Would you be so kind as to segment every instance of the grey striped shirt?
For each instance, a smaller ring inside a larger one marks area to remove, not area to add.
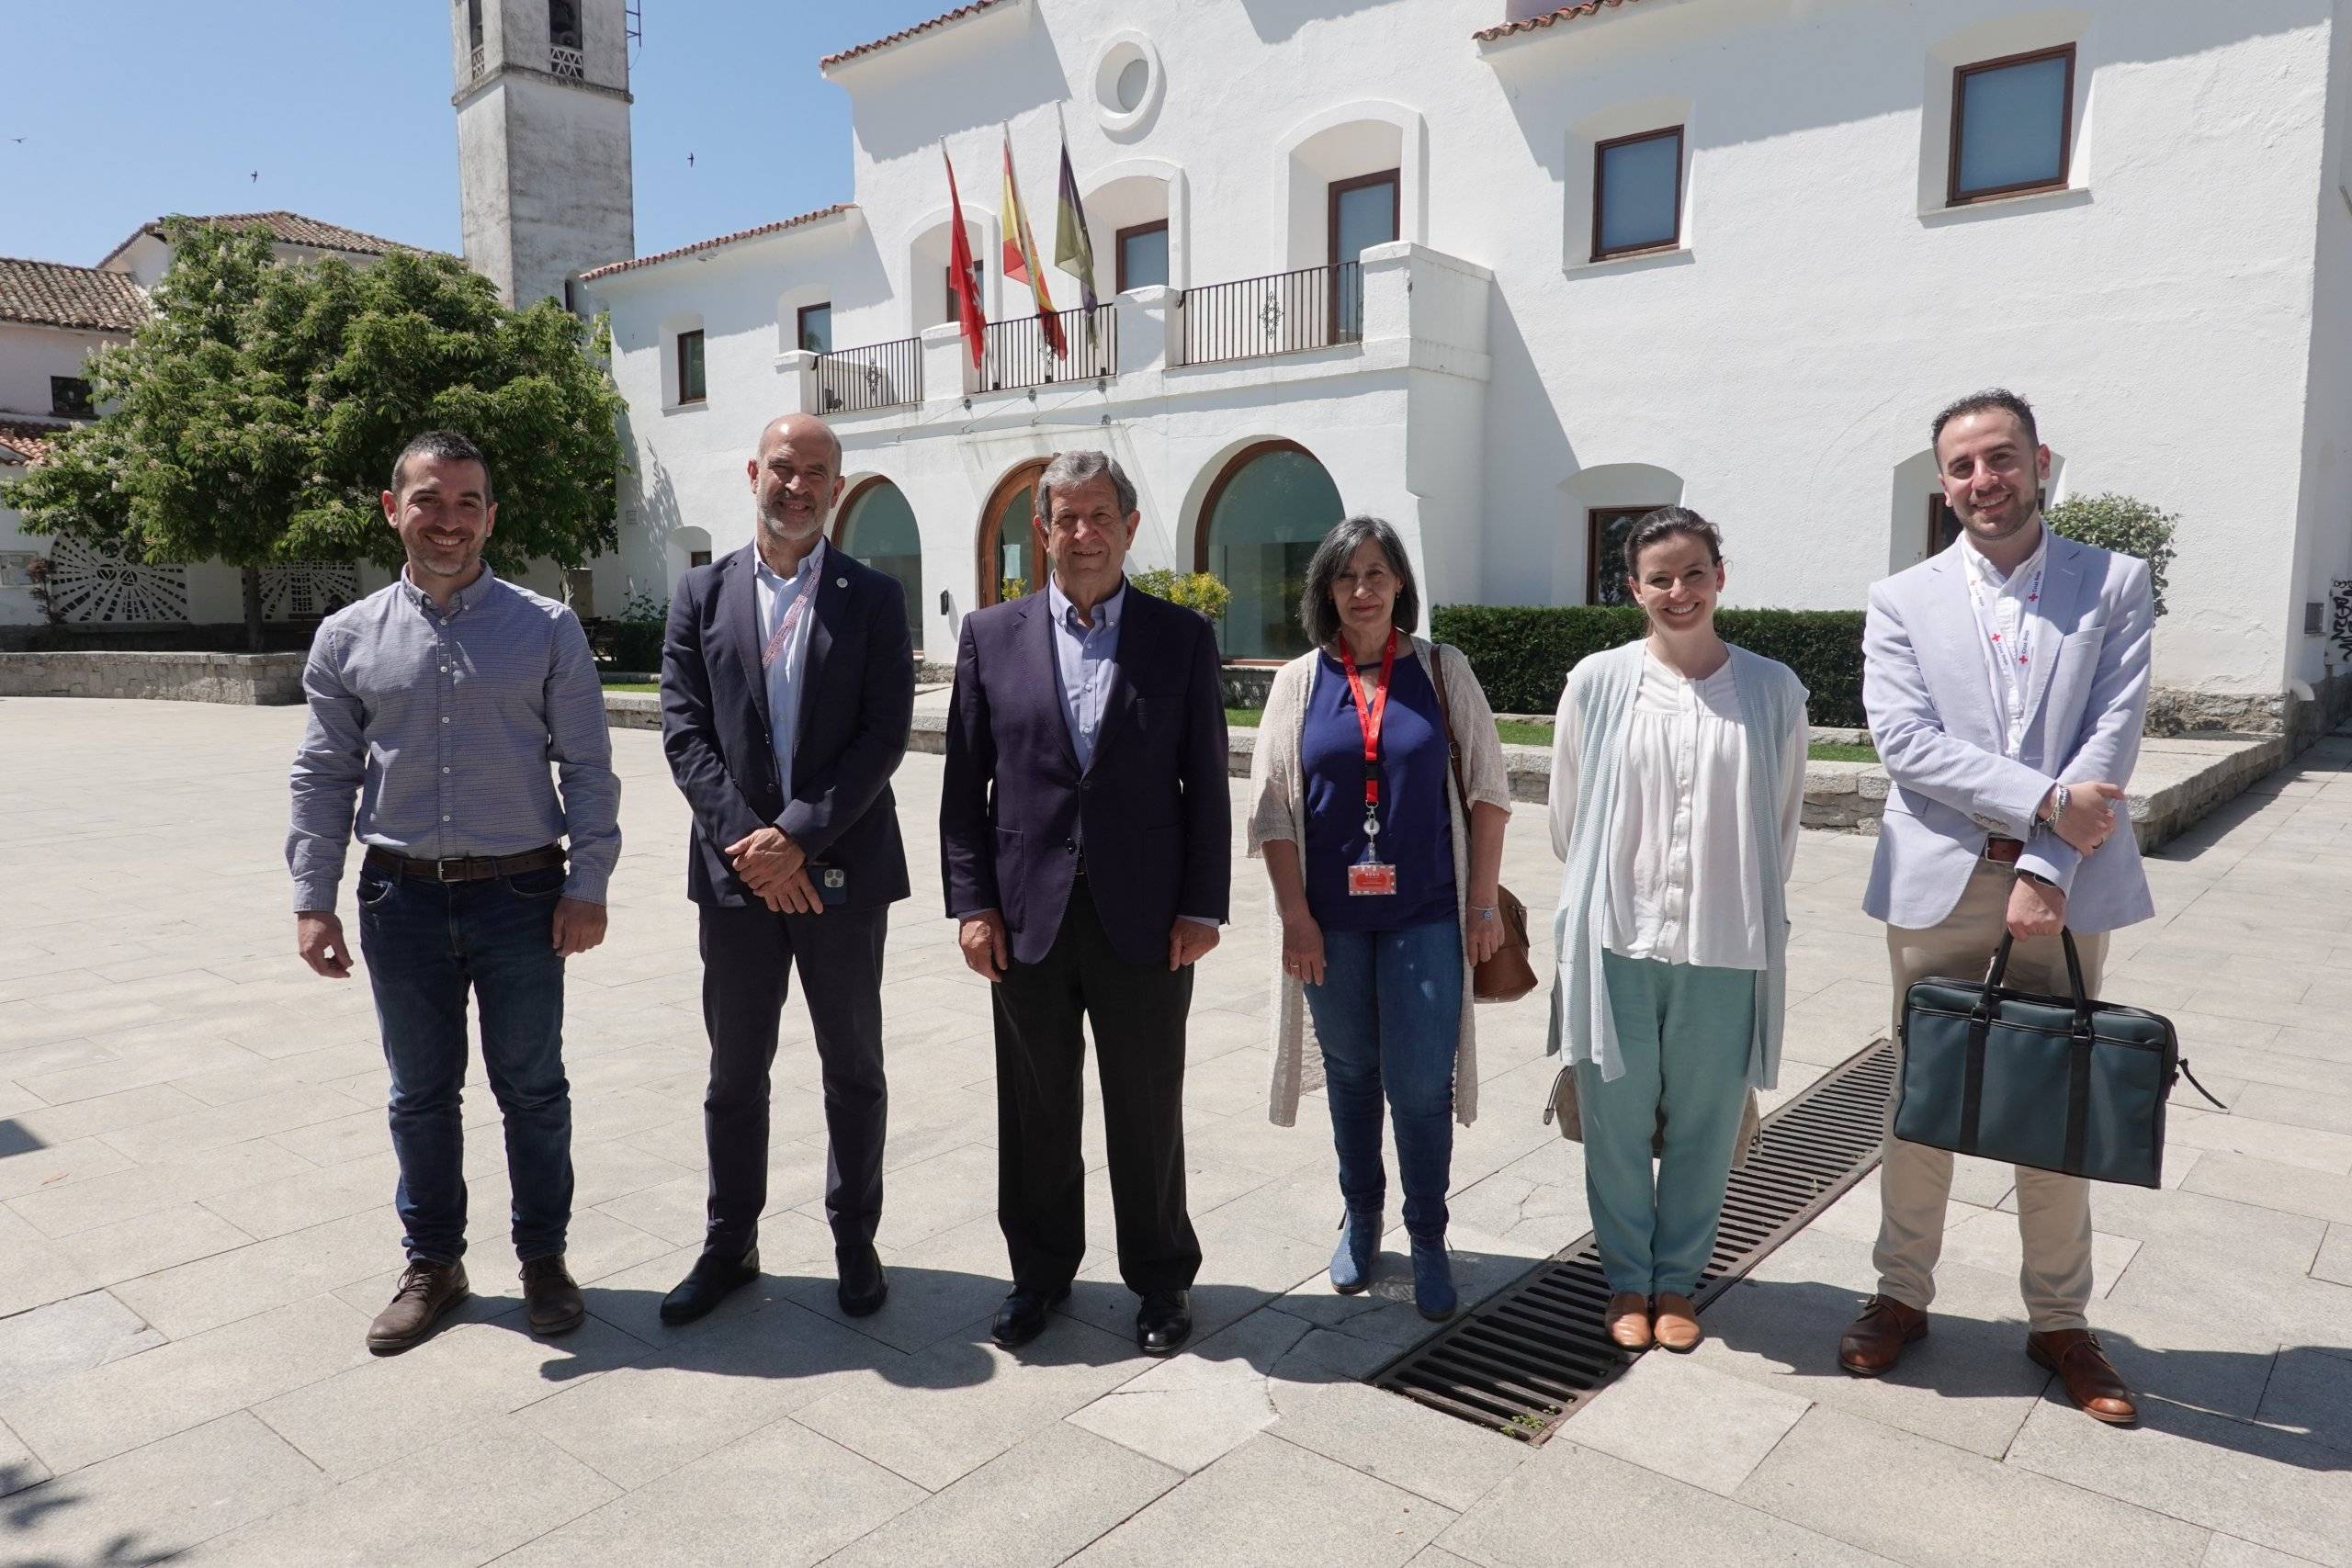
[[[360,842],[420,858],[514,854],[568,838],[571,861],[565,896],[601,905],[619,851],[618,796],[600,682],[584,634],[569,608],[498,579],[487,570],[441,613],[403,578],[326,619],[314,639],[303,676],[310,716],[291,773],[292,812],[287,849],[298,910],[333,911],[354,826]]]

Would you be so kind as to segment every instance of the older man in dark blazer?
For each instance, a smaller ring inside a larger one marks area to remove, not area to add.
[[[704,1113],[711,1176],[704,1255],[661,1306],[664,1322],[694,1321],[758,1273],[757,1220],[765,1204],[771,1072],[791,970],[797,964],[820,1057],[830,1144],[826,1203],[835,1242],[842,1310],[861,1316],[881,1306],[888,1288],[873,1242],[880,1215],[887,1102],[880,993],[888,904],[910,896],[907,868],[889,780],[908,748],[915,673],[901,587],[824,541],[825,525],[842,491],[841,445],[820,420],[794,414],[769,424],[747,469],[757,517],[752,544],[680,579],[667,623],[662,683],[665,752],[693,816],[686,888],[699,908],[704,1010],[712,1058]]]
[[[1231,854],[1227,736],[1217,649],[1207,621],[1127,583],[1123,564],[1139,523],[1133,484],[1102,453],[1062,453],[1037,480],[1037,512],[1046,520],[1050,578],[1044,590],[964,618],[948,733],[941,816],[945,896],[968,965],[992,982],[999,1114],[1000,1212],[1014,1281],[993,1333],[1008,1348],[1034,1339],[1068,1290],[1084,1252],[1081,1020],[1091,1024],[1096,1045],[1122,1279],[1139,1295],[1136,1343],[1148,1355],[1171,1354],[1191,1333],[1188,1293],[1201,1254],[1186,1209],[1182,1098],[1192,965],[1216,943],[1228,907]]]

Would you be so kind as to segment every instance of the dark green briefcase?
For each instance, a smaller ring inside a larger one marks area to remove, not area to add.
[[[2062,931],[2073,996],[2037,997],[2003,987],[2013,941],[2006,931],[1983,983],[1935,977],[1913,983],[1904,999],[1901,1073],[1894,1130],[1899,1139],[2010,1164],[2150,1188],[2160,1186],[2166,1101],[2175,1081],[2187,1073],[2171,1021],[2153,1012],[2088,999],[2073,934]]]

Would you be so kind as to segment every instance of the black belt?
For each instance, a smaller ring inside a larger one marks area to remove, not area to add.
[[[364,859],[367,865],[399,875],[420,878],[445,884],[486,880],[565,865],[567,852],[560,845],[550,845],[507,856],[476,856],[427,859],[404,856],[379,847],[371,847]]]

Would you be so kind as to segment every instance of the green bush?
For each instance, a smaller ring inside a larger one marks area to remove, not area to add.
[[[1435,639],[1458,647],[1470,660],[1491,705],[1499,712],[1546,713],[1555,710],[1566,673],[1586,657],[1641,637],[1646,617],[1634,606],[1573,606],[1531,607],[1450,605],[1437,608],[1432,622]],[[1816,725],[1860,728],[1865,725],[1861,698],[1863,612],[1856,611],[1734,610],[1719,610],[1715,624],[1725,640],[1791,666],[1810,691],[1810,719]]]
[[[603,626],[604,637],[596,638],[601,662],[612,670],[637,672],[657,671],[662,668],[664,626],[659,623],[616,621]]]
[[[1229,605],[1231,592],[1214,573],[1203,572],[1181,574],[1170,569],[1162,568],[1133,573],[1132,580],[1143,592],[1193,610],[1213,622],[1221,620]]]
[[[2165,592],[2169,567],[2175,556],[2177,517],[2148,502],[2113,492],[2073,498],[2045,509],[2045,520],[2061,536],[2116,553],[2132,556],[2143,560],[2149,567],[2154,615],[2161,616],[2166,612]]]

